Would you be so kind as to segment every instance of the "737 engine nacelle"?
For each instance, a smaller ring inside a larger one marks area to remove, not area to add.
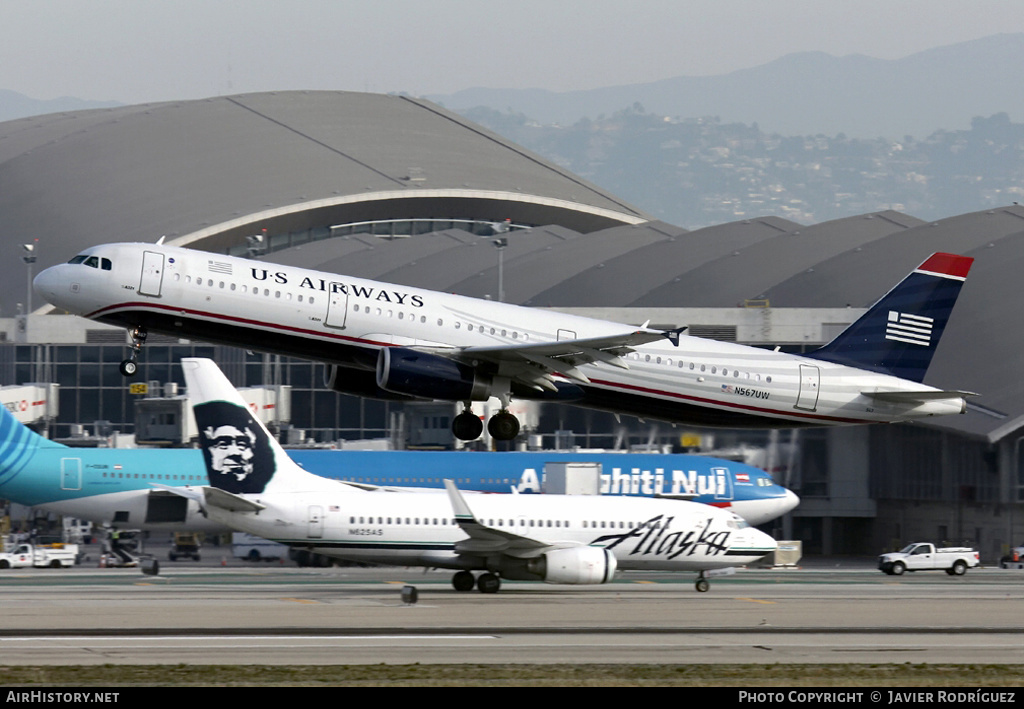
[[[616,559],[611,551],[598,547],[572,547],[553,550],[527,562],[527,570],[549,583],[574,584],[599,584],[611,582],[617,567]]]
[[[379,353],[376,371],[376,384],[382,389],[399,394],[427,399],[459,401],[485,401],[491,395],[492,377],[467,364],[444,357],[403,347],[384,347]]]

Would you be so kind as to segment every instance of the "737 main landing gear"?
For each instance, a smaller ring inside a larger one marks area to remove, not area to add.
[[[469,571],[459,571],[452,577],[452,584],[456,591],[465,592],[471,591],[475,587],[482,593],[497,593],[501,585],[500,577],[490,572],[486,572],[475,578],[473,574]]]
[[[121,373],[124,377],[133,377],[137,372],[138,366],[137,362],[138,354],[146,340],[148,335],[146,328],[139,326],[131,330],[132,342],[132,352],[129,358],[121,362],[119,369]]]

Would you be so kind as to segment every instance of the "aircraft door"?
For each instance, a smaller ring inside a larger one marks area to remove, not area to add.
[[[322,506],[318,505],[310,505],[308,508],[308,527],[307,538],[322,538],[324,525],[323,510]]]
[[[800,375],[799,390],[795,408],[814,411],[818,400],[820,376],[820,371],[817,366],[800,364]]]
[[[162,282],[164,267],[164,254],[145,250],[143,257],[143,261],[140,285],[138,292],[142,295],[157,297],[161,295]]]
[[[61,458],[61,489],[66,490],[81,490],[81,458]]]
[[[324,322],[325,326],[343,329],[346,325],[348,295],[343,284],[339,283],[331,283],[329,296],[327,313]]]

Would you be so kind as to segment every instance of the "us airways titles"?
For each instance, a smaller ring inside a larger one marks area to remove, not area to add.
[[[420,295],[338,282],[311,278],[307,276],[303,278],[298,287],[311,289],[323,292],[339,293],[400,305],[408,305],[414,307],[424,307],[424,301]],[[251,268],[252,279],[259,281],[265,281],[269,279],[280,285],[287,285],[289,281],[287,274],[279,271],[271,273],[266,269]]]

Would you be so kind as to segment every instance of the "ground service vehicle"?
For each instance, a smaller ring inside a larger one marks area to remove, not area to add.
[[[27,543],[19,543],[9,552],[0,553],[0,569],[32,567],[48,567],[53,568],[70,567],[75,564],[78,553],[78,545],[68,544],[53,546],[39,546]]]
[[[233,532],[232,537],[232,552],[234,557],[254,562],[277,560],[289,557],[289,550],[287,546],[279,543],[270,541],[253,535],[241,532]]]
[[[1024,545],[1022,545],[1011,549],[1009,554],[1000,559],[1000,567],[1004,569],[1024,569]]]
[[[884,554],[879,557],[878,568],[885,573],[892,575],[901,575],[906,571],[933,570],[944,570],[950,575],[963,575],[968,568],[980,566],[980,555],[976,550],[966,547],[936,548],[932,543],[912,543],[898,552]]]
[[[200,561],[201,557],[200,550],[201,545],[197,534],[190,532],[176,532],[174,534],[172,547],[168,555],[170,561],[175,561],[179,559],[191,559],[195,561]]]

